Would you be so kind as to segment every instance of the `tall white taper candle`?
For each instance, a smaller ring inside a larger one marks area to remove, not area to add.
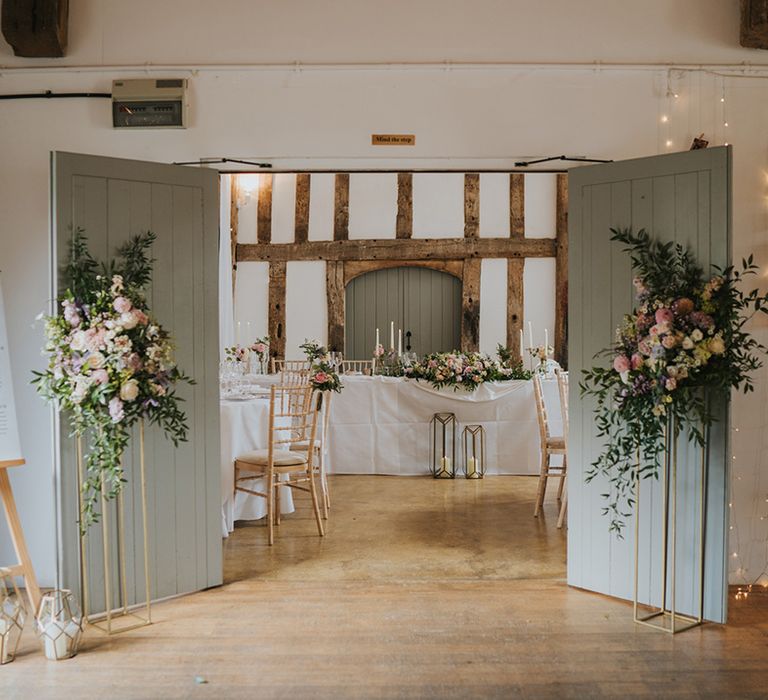
[[[546,327],[544,331],[545,343],[544,341],[545,349],[545,358],[548,358],[548,349],[549,345],[548,336],[548,330]]]
[[[390,350],[394,350],[395,349],[394,338],[394,321],[391,321],[390,330]]]
[[[402,357],[402,329],[398,329],[398,357]]]
[[[528,322],[529,340],[529,348],[534,348],[533,341],[532,322],[530,321]]]
[[[376,328],[376,332],[375,349],[379,349],[378,348],[380,344],[380,335],[379,328]]]
[[[520,336],[519,349],[521,362],[525,361],[524,360],[524,336],[522,328],[519,331]]]

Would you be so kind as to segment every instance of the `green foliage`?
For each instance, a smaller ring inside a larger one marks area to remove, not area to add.
[[[115,259],[99,264],[90,254],[83,229],[74,231],[70,258],[62,271],[67,290],[58,301],[57,314],[45,318],[47,370],[35,373],[33,381],[40,394],[68,415],[73,435],[83,439],[86,449],[84,456],[85,468],[80,526],[83,531],[99,518],[98,504],[103,490],[109,500],[119,493],[123,483],[122,457],[128,444],[133,426],[142,419],[160,428],[175,445],[187,439],[188,427],[176,388],[180,382],[195,383],[175,365],[171,337],[149,313],[146,307],[145,288],[152,278],[151,246],[157,237],[151,231],[135,236],[118,249]]]
[[[665,438],[672,440],[682,433],[701,445],[715,419],[711,407],[714,400],[727,400],[730,389],[753,390],[751,373],[763,365],[758,355],[766,351],[744,328],[755,313],[768,313],[768,297],[756,289],[746,292],[741,287],[758,271],[752,257],[742,260],[741,267],[713,268],[715,274],[708,278],[689,250],[679,244],[656,241],[645,230],[611,229],[611,240],[622,243],[631,257],[638,305],[617,330],[617,342],[597,355],[614,359],[611,367],[597,366],[583,372],[581,387],[582,395],[595,399],[595,423],[598,436],[604,439],[604,449],[587,471],[587,482],[602,474],[610,485],[603,512],[610,517],[610,530],[620,535],[634,505],[634,480],[658,477]]]

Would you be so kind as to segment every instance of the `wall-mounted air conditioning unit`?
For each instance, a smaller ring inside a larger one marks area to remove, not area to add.
[[[119,128],[186,128],[187,107],[186,103],[187,79],[132,79],[132,80],[113,80],[112,101],[113,127]]]

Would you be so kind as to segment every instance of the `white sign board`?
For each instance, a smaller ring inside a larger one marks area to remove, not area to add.
[[[0,285],[0,462],[22,460],[18,431],[16,412],[14,399],[4,306],[1,282]]]

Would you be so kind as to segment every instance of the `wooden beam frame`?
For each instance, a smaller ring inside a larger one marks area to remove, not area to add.
[[[388,239],[311,241],[301,244],[237,244],[237,258],[238,262],[253,261],[338,260],[441,260],[493,257],[497,258],[556,257],[556,239],[537,238],[519,240],[508,238],[452,238],[448,239]]]
[[[347,241],[349,237],[349,173],[338,173],[335,177],[334,214],[334,241]]]
[[[326,265],[327,316],[328,320],[328,349],[344,352],[345,298],[345,276],[344,263],[339,261],[328,261]]]
[[[3,36],[12,47],[15,55],[32,58],[61,57],[65,55],[68,38],[68,14],[69,0],[3,0],[1,21]]]
[[[461,350],[468,352],[477,352],[479,348],[480,295],[481,267],[481,260],[477,258],[465,259],[462,282],[462,305],[461,328]]]
[[[510,237],[521,241],[524,237],[525,231],[524,200],[524,175],[517,173],[510,173]]]
[[[399,173],[397,184],[397,202],[396,239],[408,239],[412,238],[413,228],[413,200],[412,177],[412,173]]]
[[[568,250],[568,205],[567,174],[557,173],[556,238],[525,238],[525,183],[523,173],[510,173],[509,235],[479,238],[480,173],[464,173],[464,236],[460,238],[413,239],[413,173],[398,173],[396,238],[349,240],[349,173],[335,173],[333,241],[310,241],[308,236],[311,173],[297,173],[294,243],[271,243],[271,228],[273,175],[263,174],[258,198],[257,244],[238,243],[237,218],[237,182],[234,176],[232,183],[231,241],[233,248],[233,289],[237,262],[264,261],[269,263],[269,328],[272,356],[281,360],[285,354],[285,323],[286,270],[288,261],[325,261],[328,310],[328,346],[338,350],[344,349],[345,287],[354,277],[379,269],[415,266],[446,272],[462,280],[461,343],[465,351],[476,351],[479,347],[479,325],[481,260],[485,258],[505,258],[508,262],[507,285],[507,345],[516,358],[521,353],[519,332],[523,329],[525,258],[552,257],[556,262],[555,319],[554,337],[555,357],[564,368],[567,364]]]
[[[345,286],[358,276],[374,271],[402,267],[418,267],[430,269],[449,274],[461,280],[463,276],[463,260],[363,260],[361,261],[344,261],[344,282]]]
[[[307,173],[298,173],[296,177],[295,202],[294,241],[299,244],[308,242],[309,224],[311,175]]]
[[[740,44],[744,47],[760,49],[768,49],[768,0],[741,0]]]
[[[520,259],[508,259],[507,264],[507,332],[506,343],[512,354],[512,358],[519,358],[522,348],[520,342],[520,332],[523,328],[524,306],[524,274],[525,258]]]
[[[286,324],[286,276],[287,264],[284,260],[269,263],[269,283],[268,332],[270,339],[270,352],[272,359],[284,359],[285,355],[286,338],[285,334]]]
[[[260,244],[271,244],[272,212],[272,204],[273,174],[260,173],[257,210],[257,239]]]
[[[479,238],[480,207],[479,173],[466,173],[464,183],[464,234],[465,238]]]

